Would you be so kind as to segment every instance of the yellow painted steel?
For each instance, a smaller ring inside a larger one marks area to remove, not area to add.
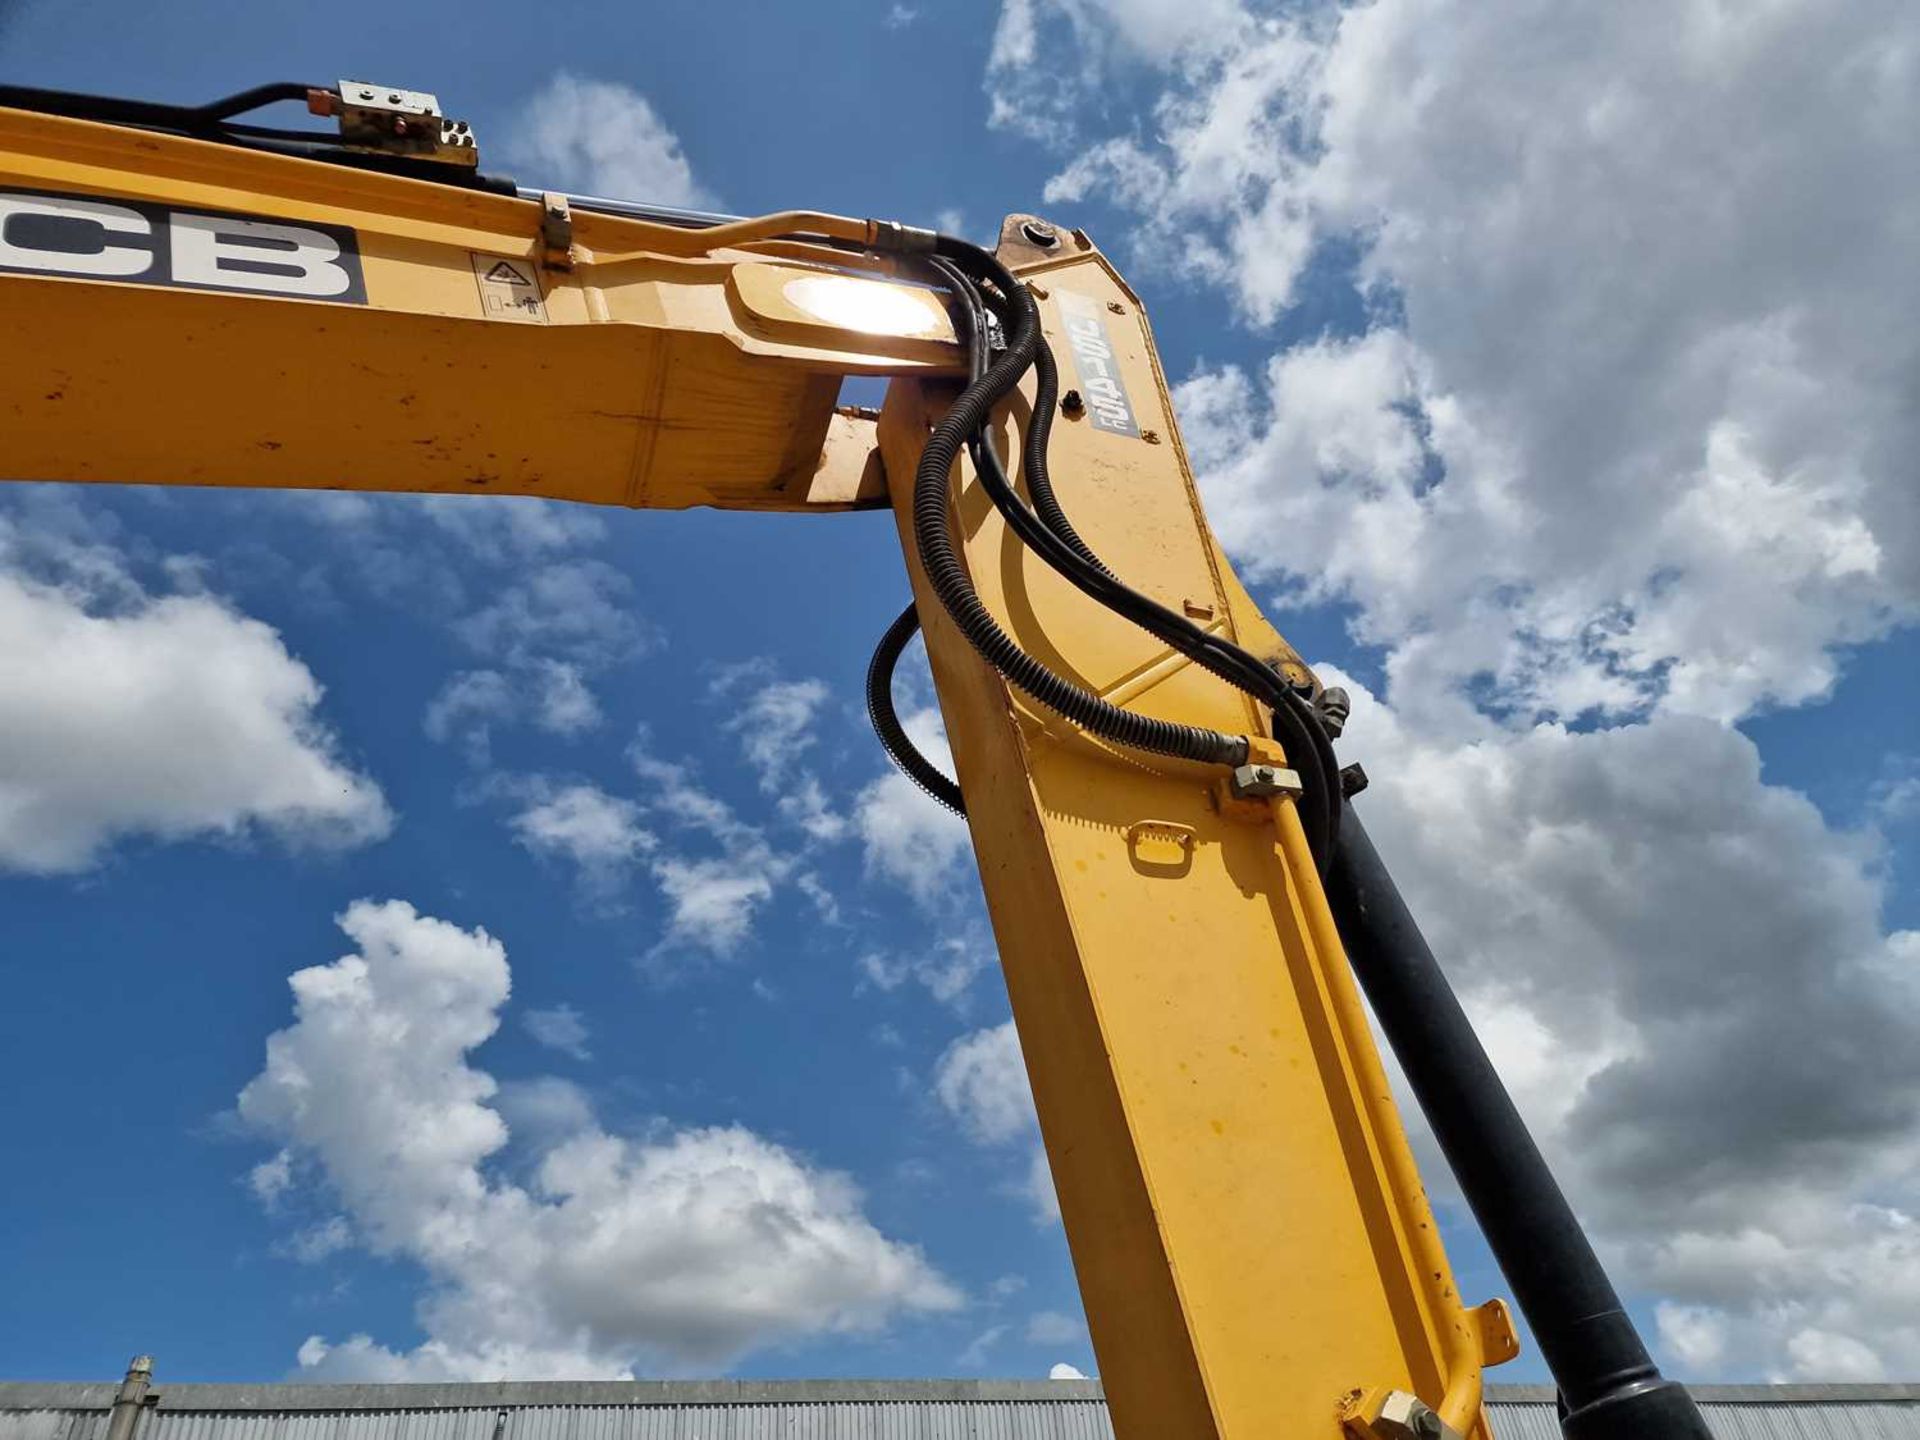
[[[1216,804],[1215,774],[1109,751],[1009,691],[947,622],[914,564],[915,584],[1018,1027],[1116,1429],[1121,1436],[1336,1437],[1343,1394],[1376,1387],[1413,1391],[1462,1433],[1482,1436],[1479,1329],[1460,1303],[1292,804],[1250,823]],[[1101,257],[1076,243],[1071,255],[1028,268],[1067,386],[1076,384],[1059,314],[1064,296],[1091,298],[1105,322],[1144,439],[1104,432],[1084,419],[1055,424],[1054,482],[1076,526],[1112,568],[1162,603],[1213,624],[1279,664],[1297,664],[1234,580],[1204,522],[1139,306]],[[1144,712],[1246,734],[1259,720],[1244,697],[1081,595],[1016,542],[968,474],[954,504],[968,568],[982,597],[1021,646],[1100,693]],[[927,383],[896,381],[880,422],[882,450],[911,558],[909,479],[942,397]]]
[[[954,368],[960,359],[946,317],[925,301],[909,334],[824,325],[790,299],[796,277],[830,281],[878,263],[813,247],[771,243],[777,266],[749,247],[792,228],[860,241],[868,222],[798,212],[700,232],[580,211],[571,269],[543,266],[538,203],[0,108],[0,188],[141,200],[348,227],[357,233],[368,295],[366,306],[56,277],[6,274],[0,401],[11,478],[521,494],[651,508],[809,509],[883,503],[877,491],[815,490],[843,376]],[[505,259],[537,283],[539,323],[488,309],[484,268]]]
[[[0,187],[221,210],[354,230],[365,274],[365,306],[9,272],[0,276],[0,474],[15,478],[530,494],[616,505],[801,510],[892,504],[908,529],[912,476],[961,360],[942,307],[879,261],[784,237],[795,231],[866,243],[869,222],[795,212],[697,232],[577,211],[571,251],[548,257],[535,203],[0,109]],[[1352,1396],[1410,1391],[1481,1440],[1480,1367],[1508,1353],[1502,1314],[1462,1309],[1292,804],[1222,807],[1216,771],[1116,752],[1016,697],[966,646],[928,593],[908,541],[908,557],[1069,1240],[1120,1440],[1335,1440]],[[1069,387],[1081,383],[1061,334],[1063,304],[1102,319],[1140,434],[1102,430],[1088,414],[1055,426],[1056,487],[1082,533],[1128,582],[1304,680],[1307,672],[1235,578],[1203,517],[1143,313],[1119,277],[1082,236],[1023,250],[1011,221],[1002,250],[1032,282]],[[1055,670],[1141,712],[1257,737],[1264,719],[1251,701],[1084,597],[1018,545],[971,476],[958,475],[954,505],[966,563],[984,600],[1021,645]],[[842,376],[894,375],[880,419],[834,409]],[[1030,396],[1004,407],[999,439],[1012,456]]]

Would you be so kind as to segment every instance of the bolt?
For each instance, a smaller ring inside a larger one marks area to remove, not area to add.
[[[1030,243],[1039,248],[1048,249],[1058,244],[1058,235],[1052,226],[1037,220],[1029,220],[1022,225],[1022,235]]]
[[[1079,391],[1071,388],[1063,396],[1061,402],[1062,412],[1070,418],[1077,418],[1085,412],[1085,402]]]
[[[1443,1433],[1441,1420],[1438,1414],[1430,1409],[1422,1409],[1413,1416],[1413,1432],[1425,1440],[1439,1440]]]
[[[1116,315],[1125,315],[1125,309],[1121,303],[1114,301],[1109,301],[1107,307],[1110,312]]]
[[[1365,790],[1369,783],[1368,777],[1360,764],[1356,762],[1342,768],[1339,773],[1342,796],[1349,798]]]
[[[390,92],[388,96],[388,103],[393,104],[398,104],[402,103],[402,95],[397,92]]]
[[[358,92],[358,96],[361,100],[370,101],[375,98],[375,93],[369,89],[363,89]]]
[[[1272,784],[1276,778],[1275,771],[1270,767],[1256,767],[1255,777],[1261,784]]]
[[[1049,293],[1043,286],[1033,283],[1029,283],[1026,287],[1031,294],[1037,299],[1043,299],[1047,298]]]

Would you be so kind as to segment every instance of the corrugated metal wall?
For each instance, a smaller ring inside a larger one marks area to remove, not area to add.
[[[1113,1440],[1103,1402],[852,1401],[783,1403],[663,1404],[624,1407],[540,1406],[501,1410],[286,1412],[207,1412],[152,1410],[144,1415],[135,1440]],[[105,1418],[97,1412],[0,1411],[0,1440],[101,1440]]]
[[[161,1403],[144,1411],[134,1440],[1113,1440],[1103,1400],[1085,1397],[997,1399],[834,1398],[656,1401],[640,1404],[498,1404],[476,1407],[407,1408],[364,1405],[339,1409],[275,1409],[272,1387],[251,1387],[245,1404],[226,1408],[167,1408],[166,1386],[159,1386]],[[1845,1396],[1842,1386],[1817,1398],[1716,1400],[1702,1395],[1703,1410],[1716,1440],[1920,1440],[1920,1392]],[[104,1440],[106,1409],[6,1403],[5,1386],[0,1384],[0,1440]],[[1551,1403],[1530,1398],[1493,1400],[1488,1409],[1499,1440],[1562,1440]],[[302,1387],[301,1404],[312,1405],[313,1388]]]

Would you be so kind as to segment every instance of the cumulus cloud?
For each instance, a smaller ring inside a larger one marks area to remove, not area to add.
[[[292,845],[340,848],[385,836],[393,819],[376,783],[352,769],[318,712],[324,689],[272,628],[205,594],[150,595],[130,576],[116,552],[98,546],[38,546],[0,518],[0,697],[0,867],[42,874],[84,871],[121,838],[239,837],[262,830]]]
[[[1226,537],[1270,573],[1358,606],[1361,638],[1390,647],[1396,676],[1455,687],[1488,675],[1509,703],[1559,715],[1657,702],[1718,717],[1823,695],[1835,679],[1837,650],[1913,617],[1920,594],[1920,517],[1910,500],[1917,425],[1905,397],[1920,345],[1898,316],[1920,304],[1907,241],[1920,217],[1903,139],[1920,123],[1920,92],[1900,59],[1920,38],[1912,7],[1869,3],[1839,19],[1809,0],[1733,16],[1714,6],[1615,6],[1582,15],[1439,0],[1382,0],[1296,21],[1242,13],[1203,54],[1187,50],[1158,108],[1153,141],[1125,135],[1077,159],[1052,187],[1062,203],[1099,187],[1141,208],[1143,256],[1194,259],[1261,322],[1289,306],[1328,242],[1359,242],[1380,328],[1277,357],[1260,377],[1209,371],[1182,398],[1190,435],[1208,451]],[[1777,103],[1785,93],[1829,98],[1789,121]]]
[[[679,140],[645,97],[625,85],[560,72],[521,108],[506,139],[505,154],[541,185],[669,206],[699,207],[711,204],[711,196],[697,183]]]
[[[916,1250],[884,1237],[865,1217],[852,1182],[738,1126],[678,1129],[662,1124],[639,1138],[608,1133],[578,1109],[518,1185],[488,1167],[510,1138],[493,1076],[471,1065],[471,1052],[495,1033],[512,984],[505,950],[490,935],[421,915],[404,902],[361,902],[340,917],[355,952],[293,974],[294,1022],[268,1039],[266,1067],[240,1093],[239,1115],[261,1134],[313,1163],[366,1248],[420,1264],[432,1281],[417,1310],[427,1341],[401,1352],[365,1336],[308,1340],[298,1355],[303,1374],[327,1380],[610,1376],[727,1364],[753,1348],[813,1335],[872,1329],[903,1313],[954,1308],[959,1296]]]
[[[1881,867],[1871,838],[1832,830],[1805,796],[1763,783],[1757,750],[1742,734],[1696,717],[1662,714],[1643,724],[1580,733],[1545,725],[1514,735],[1489,724],[1471,740],[1418,732],[1349,679],[1326,671],[1355,692],[1347,746],[1375,779],[1359,806],[1517,1099],[1626,1281],[1662,1298],[1660,1327],[1674,1354],[1692,1367],[1812,1378],[1830,1374],[1807,1358],[1839,1353],[1821,1337],[1844,1337],[1857,1348],[1848,1373],[1900,1374],[1920,1359],[1920,934],[1881,931]]]
[[[1006,1142],[1029,1132],[1035,1125],[1032,1096],[1014,1023],[1010,1020],[999,1025],[970,1033],[954,1041],[941,1056],[934,1073],[934,1092],[938,1100],[974,1139],[988,1143]]]
[[[1911,486],[1920,433],[1909,397],[1920,346],[1905,318],[1920,300],[1910,253],[1920,202],[1906,149],[1920,115],[1912,71],[1920,14],[1887,0],[1835,11],[1807,0],[1752,7],[1627,4],[1580,11],[1422,0],[1319,7],[1237,5],[1210,30],[1146,39],[1181,6],[1009,0],[989,85],[1018,106],[1030,81],[1066,79],[1013,123],[1077,144],[1047,191],[1053,205],[1097,198],[1136,213],[1135,262],[1215,283],[1256,328],[1351,277],[1364,320],[1245,366],[1203,366],[1177,398],[1212,517],[1241,565],[1272,594],[1347,606],[1355,638],[1381,651],[1391,706],[1366,702],[1343,748],[1375,777],[1363,808],[1521,1100],[1627,1282],[1657,1302],[1661,1343],[1694,1373],[1867,1378],[1911,1371],[1918,1332],[1915,940],[1883,931],[1877,837],[1836,832],[1804,797],[1763,783],[1759,755],[1731,723],[1764,707],[1820,701],[1850,649],[1912,621],[1920,595],[1920,515]],[[1084,78],[1160,66],[1148,122],[1107,127]],[[1037,61],[1046,27],[1079,45],[1087,70]]]

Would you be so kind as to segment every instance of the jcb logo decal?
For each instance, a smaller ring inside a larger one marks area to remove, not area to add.
[[[184,209],[139,201],[47,192],[0,190],[0,272],[43,274],[365,304],[368,299],[355,234],[350,228],[309,223],[301,224],[214,211]]]

